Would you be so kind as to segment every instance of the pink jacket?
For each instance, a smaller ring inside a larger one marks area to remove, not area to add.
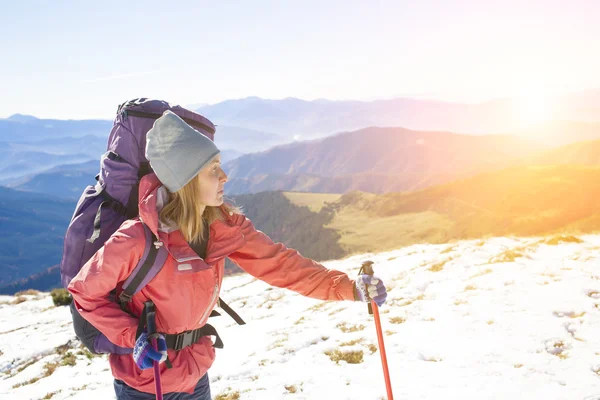
[[[156,323],[158,332],[174,334],[203,327],[216,304],[224,274],[224,258],[228,257],[251,275],[274,286],[289,289],[309,297],[324,300],[354,300],[353,281],[344,273],[328,269],[316,262],[301,256],[298,252],[272,240],[254,227],[251,221],[243,215],[233,214],[211,224],[205,259],[200,258],[188,245],[180,231],[165,232],[158,229],[157,192],[161,184],[153,173],[141,180],[139,209],[140,217],[163,243],[170,255],[158,275],[132,298],[133,313],[140,316],[144,302],[151,300],[156,306]],[[81,315],[119,346],[133,348],[139,320],[121,310],[118,304],[109,300],[109,292],[127,279],[142,256],[145,246],[145,235],[141,220],[127,220],[82,268],[68,288]],[[209,369],[216,356],[210,338],[204,337],[194,344],[179,351],[169,350],[169,358],[174,368],[167,369],[165,363],[161,364],[161,379],[164,392],[192,392],[197,382]],[[136,365],[131,354],[123,355],[110,354],[110,360],[113,376],[140,391],[154,393],[153,369],[140,370]],[[192,269],[178,271],[178,264],[191,264]]]

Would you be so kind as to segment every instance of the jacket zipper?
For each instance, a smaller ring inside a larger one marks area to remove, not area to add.
[[[216,285],[215,283],[214,291],[210,301],[201,319],[200,320],[200,324],[203,321],[207,318],[209,313],[213,310],[215,301],[218,296],[219,291],[219,287],[218,282]]]

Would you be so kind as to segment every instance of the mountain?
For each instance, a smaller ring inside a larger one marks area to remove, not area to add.
[[[61,164],[75,164],[90,160],[90,156],[83,153],[61,154],[51,154],[46,152],[34,151],[11,151],[11,149],[0,149],[0,182],[5,185],[32,174],[41,172]]]
[[[75,206],[75,202],[62,200],[45,195],[23,192],[0,187],[0,287],[42,271],[60,262],[64,235]]]
[[[103,136],[87,135],[79,137],[72,137],[70,136],[53,138],[55,137],[42,138],[38,140],[27,142],[16,140],[5,142],[0,142],[0,146],[4,149],[9,148],[14,152],[32,151],[43,152],[50,154],[61,155],[79,153],[85,154],[91,158],[98,159],[106,151],[107,135]]]
[[[600,140],[600,123],[594,123],[571,121],[555,121],[536,126],[520,132],[519,136],[540,142],[550,144],[555,147],[586,141],[596,140]]]
[[[356,276],[361,262],[372,259],[375,271],[388,288],[388,300],[379,310],[393,393],[401,399],[437,399],[443,397],[465,400],[496,399],[596,399],[600,389],[598,354],[600,325],[598,279],[600,235],[575,237],[493,238],[442,245],[413,245],[388,252],[364,254],[324,263],[325,267]],[[248,322],[239,327],[226,315],[210,319],[225,342],[209,372],[214,399],[387,399],[374,320],[363,303],[344,301],[325,302],[304,297],[289,290],[273,287],[246,274],[224,278],[220,296]],[[69,306],[54,306],[50,294],[31,291],[14,296],[0,296],[0,369],[3,373],[0,389],[4,399],[114,399],[113,379],[106,355],[94,355],[82,348],[73,331]]]
[[[446,243],[458,240],[497,236],[517,235],[522,236],[562,233],[600,232],[600,167],[572,166],[554,166],[517,166],[491,172],[412,192],[380,195],[358,192],[351,192],[342,196],[328,194],[267,192],[233,197],[232,201],[242,206],[257,228],[264,231],[276,241],[285,243],[308,257],[319,260],[333,259],[362,252],[384,251],[417,243]],[[44,271],[59,262],[62,249],[62,239],[74,206],[74,202],[61,202],[42,196],[2,188],[0,207],[0,293],[12,293],[16,281]],[[22,281],[17,288],[26,288]]]
[[[600,140],[575,143],[551,150],[535,158],[537,164],[558,164],[581,165],[600,165]]]
[[[97,136],[106,138],[112,127],[113,122],[109,120],[66,120],[40,119],[33,117],[16,114],[6,119],[0,119],[0,141],[13,142],[11,141],[27,142],[36,141],[42,139],[66,137],[79,137],[89,135]]]
[[[57,278],[53,285],[53,280],[59,276],[55,269],[47,270],[61,261],[64,235],[75,207],[75,200],[68,201],[60,200],[44,195],[19,191],[0,187],[0,293],[11,293],[28,288],[47,290],[61,283]],[[260,229],[267,233],[276,241],[285,243],[299,250],[307,256],[318,260],[341,256],[345,253],[337,244],[338,236],[333,230],[324,227],[328,221],[329,216],[313,213],[306,207],[293,204],[284,194],[276,192],[235,197],[230,200],[243,207],[246,213]],[[279,217],[276,221],[272,220],[269,210],[277,210]],[[228,264],[228,271],[239,270],[232,264]],[[314,241],[314,235],[319,237],[320,241]],[[290,225],[299,229],[289,229]]]
[[[12,294],[28,290],[35,287],[35,290],[50,291],[57,288],[61,288],[60,265],[55,265],[25,278],[23,278],[6,285],[0,286],[0,293]]]
[[[42,193],[61,198],[77,200],[80,196],[86,186],[95,184],[94,176],[100,171],[100,157],[97,159],[78,164],[74,164],[60,165],[42,172],[18,178],[13,178],[4,182],[5,186],[15,189],[20,190]],[[221,158],[223,163],[230,161],[242,155],[243,154],[233,150],[225,150],[221,152]]]
[[[600,232],[600,170],[600,166],[551,165],[547,166],[516,166],[412,192],[379,195],[357,192],[348,193],[323,208],[319,213],[331,215],[331,222],[326,225],[342,235],[338,243],[346,250],[356,252],[383,251],[400,246],[418,243],[446,243],[453,240],[472,239],[490,236],[529,235],[542,235],[566,232],[578,233]]]
[[[224,168],[229,175],[228,189],[232,193],[255,192],[267,190],[282,190],[344,193],[351,190],[358,190],[380,193],[384,192],[413,190],[494,169],[498,169],[521,162],[540,151],[545,150],[545,146],[513,136],[499,135],[476,136],[443,132],[427,132],[413,131],[401,128],[366,128],[358,131],[343,133],[322,139],[278,146],[267,151],[242,156],[226,164]]]
[[[272,133],[258,131],[241,127],[221,126],[217,126],[217,130],[215,136],[215,142],[220,150],[226,150],[235,151],[241,154],[246,153],[257,152],[266,150],[271,147],[291,141],[291,139]]]
[[[79,164],[61,165],[38,174],[34,174],[10,183],[7,186],[11,188],[26,191],[43,193],[54,197],[75,200],[79,198],[86,186],[95,184],[94,176],[100,171],[99,160],[94,160]]]
[[[304,139],[324,136],[340,132],[361,129],[371,126],[388,127],[399,126],[414,130],[439,131],[448,131],[473,134],[493,134],[501,132],[523,132],[524,120],[523,99],[499,99],[476,104],[468,104],[404,98],[370,101],[339,101],[321,100],[307,101],[294,98],[272,100],[255,97],[248,98],[224,101],[217,104],[201,107],[197,110],[219,125],[242,127],[267,132],[275,132],[288,138]],[[550,120],[565,120],[600,123],[600,89],[563,95],[551,101],[557,106],[548,110]]]

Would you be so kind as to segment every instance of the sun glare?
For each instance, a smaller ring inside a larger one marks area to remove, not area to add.
[[[515,107],[517,116],[521,124],[525,127],[533,126],[545,123],[553,119],[554,104],[550,95],[539,92],[532,92],[530,93],[525,93],[516,98]]]

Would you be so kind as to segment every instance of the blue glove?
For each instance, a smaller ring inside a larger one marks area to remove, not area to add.
[[[363,274],[358,276],[355,283],[356,293],[358,301],[367,302],[374,300],[379,307],[385,303],[387,296],[387,291],[384,284],[379,277]]]
[[[164,362],[167,358],[167,346],[165,338],[162,334],[158,333],[152,336],[157,338],[157,351],[152,347],[150,335],[145,331],[137,338],[133,352],[133,357],[137,366],[141,369],[151,368],[153,365],[153,361],[157,361],[160,363]]]

